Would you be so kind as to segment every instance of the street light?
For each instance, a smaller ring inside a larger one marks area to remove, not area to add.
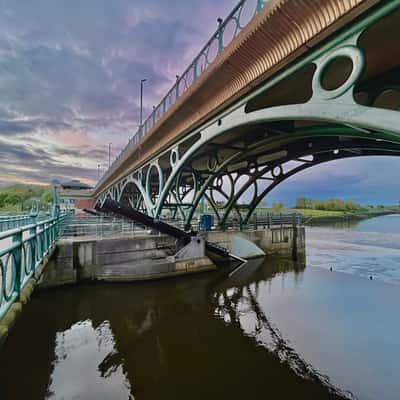
[[[140,116],[140,128],[142,128],[142,124],[143,110],[143,86],[147,79],[142,79],[140,82]]]
[[[112,142],[110,142],[108,146],[109,147],[108,151],[109,159],[108,167],[110,168],[111,164],[111,148]]]
[[[100,172],[101,164],[98,164],[97,168],[98,166],[98,180],[100,177]]]

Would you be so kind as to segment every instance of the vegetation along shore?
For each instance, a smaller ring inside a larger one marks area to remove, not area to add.
[[[260,214],[268,212],[279,213],[291,213],[295,212],[299,213],[303,216],[305,225],[316,225],[330,223],[354,222],[365,219],[392,214],[400,214],[400,205],[368,205],[364,206],[355,202],[338,199],[316,200],[305,198],[297,198],[295,207],[290,208],[286,208],[283,203],[273,203],[271,208],[258,208],[256,213]]]

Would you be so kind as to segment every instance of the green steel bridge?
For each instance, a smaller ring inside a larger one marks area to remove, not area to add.
[[[174,217],[185,220],[186,229],[190,228],[194,214],[204,200],[211,206],[221,228],[231,216],[246,224],[257,206],[272,189],[295,174],[325,162],[353,157],[400,155],[400,48],[397,41],[400,36],[400,0],[300,0],[260,1],[241,0],[225,20],[218,19],[218,27],[215,33],[133,137],[95,187],[94,196],[100,206],[108,198],[122,202],[155,218]]]

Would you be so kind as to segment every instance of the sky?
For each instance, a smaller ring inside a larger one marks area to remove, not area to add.
[[[0,0],[0,186],[16,183],[48,184],[55,179],[60,180],[78,179],[93,185],[98,177],[98,164],[103,171],[108,163],[108,143],[112,143],[112,157],[116,156],[136,130],[139,118],[140,79],[146,78],[144,97],[144,117],[148,114],[172,85],[176,75],[182,72],[215,30],[217,17],[225,17],[238,0],[166,0],[34,0]],[[290,179],[275,190],[268,200],[292,203],[297,196],[321,197],[343,197],[366,203],[397,203],[400,199],[396,176],[400,161],[394,158],[375,158],[334,162],[311,169]]]

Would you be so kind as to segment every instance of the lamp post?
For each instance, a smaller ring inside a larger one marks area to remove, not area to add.
[[[143,89],[144,83],[148,80],[146,79],[142,79],[140,82],[140,129],[142,128],[143,106]]]
[[[108,153],[109,157],[108,168],[110,168],[111,164],[111,148],[112,142],[110,142],[108,146],[108,151],[109,149]]]
[[[101,165],[99,163],[97,167],[98,167],[98,180],[100,177],[100,169]]]

